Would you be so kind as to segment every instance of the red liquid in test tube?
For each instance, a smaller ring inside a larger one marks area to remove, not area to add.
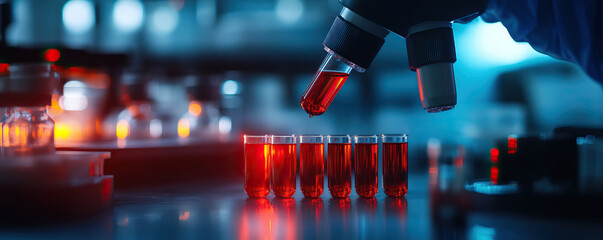
[[[301,189],[304,195],[304,196],[313,198],[320,197],[323,192],[324,182],[324,150],[323,137],[319,135],[317,136],[300,136],[300,181]]]
[[[383,187],[386,195],[393,197],[401,197],[406,195],[408,186],[407,145],[407,140],[406,135],[383,135],[383,147],[382,151],[383,161]]]
[[[327,167],[328,175],[328,183],[329,191],[332,196],[342,198],[348,197],[351,192],[351,140],[349,136],[329,136]]]
[[[311,84],[306,91],[301,100],[301,106],[310,116],[310,117],[323,114],[327,109],[345,82],[349,75],[348,73],[331,71],[321,71],[316,79]]]
[[[244,189],[249,197],[264,197],[270,193],[270,179],[271,173],[270,154],[271,156],[270,147],[269,136],[249,136],[245,135],[245,154],[245,176]]]
[[[355,151],[354,155],[355,163],[355,189],[359,196],[370,198],[374,197],[378,191],[378,137],[374,135],[372,136],[355,136]]]
[[[293,196],[296,190],[296,138],[293,134],[289,136],[272,136],[272,188],[273,192],[277,197],[286,198]]]

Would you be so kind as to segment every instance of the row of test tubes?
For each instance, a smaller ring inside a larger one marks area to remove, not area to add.
[[[305,197],[320,197],[323,193],[325,165],[324,160],[325,138],[327,146],[327,160],[326,165],[329,192],[334,197],[346,198],[351,194],[352,158],[355,164],[355,189],[359,196],[366,197],[374,197],[378,191],[378,153],[379,147],[377,135],[360,135],[354,136],[355,149],[352,154],[352,138],[348,135],[301,135],[297,137],[293,135],[244,135],[245,153],[245,178],[244,187],[248,197],[265,197],[272,190],[277,197],[288,198],[293,196],[296,190],[297,146],[297,138],[300,144],[300,188]],[[383,190],[389,197],[403,197],[407,192],[408,183],[407,164],[407,134],[382,134],[382,158]]]

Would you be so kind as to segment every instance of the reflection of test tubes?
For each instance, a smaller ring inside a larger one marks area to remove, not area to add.
[[[258,135],[254,136],[248,135],[244,135],[245,155],[245,178],[244,187],[246,192],[249,197],[264,197],[270,193],[270,177],[271,171],[270,158],[271,154],[270,147],[270,137],[267,135]]]
[[[304,196],[313,198],[320,197],[323,192],[324,184],[324,139],[322,135],[304,135],[300,137],[300,186]]]
[[[274,227],[273,229],[273,223],[275,223],[278,218],[275,214],[274,208],[268,199],[264,198],[247,198],[245,202],[242,213],[240,217],[239,234],[239,239],[263,239],[267,236],[273,236],[276,232]]]
[[[328,183],[329,191],[332,196],[342,198],[348,197],[351,192],[351,139],[349,135],[335,135],[333,136],[327,136],[328,148],[327,170],[328,172]]]
[[[272,146],[271,144],[272,154],[271,158],[272,164],[272,190],[277,197],[287,198],[292,197],[296,190],[296,146],[296,136],[292,135],[280,136],[274,135],[271,136]]]
[[[400,197],[406,195],[408,182],[407,159],[407,134],[393,135],[389,135],[383,134],[382,139],[383,145],[382,149],[383,167],[382,165],[383,173],[383,187],[386,194],[391,197]]]
[[[374,197],[378,191],[378,137],[375,135],[370,135],[366,136],[354,136],[355,148],[354,158],[355,160],[355,188],[358,195],[369,198]]]

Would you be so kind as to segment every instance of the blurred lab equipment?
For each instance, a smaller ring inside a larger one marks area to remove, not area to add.
[[[3,105],[8,107],[8,115],[2,124],[2,131],[3,135],[2,139],[3,153],[6,156],[22,156],[54,153],[55,149],[54,142],[54,130],[55,124],[48,112],[47,106],[50,105],[52,94],[55,91],[58,84],[58,74],[52,70],[50,64],[42,63],[38,64],[12,64],[10,67],[10,74],[2,78],[2,83],[4,86],[2,93]]]
[[[217,137],[219,133],[219,128],[220,114],[218,106],[220,96],[220,86],[218,82],[213,82],[209,79],[203,79],[193,76],[187,76],[185,79],[185,85],[189,100],[187,112],[182,115],[178,122],[178,136],[181,138],[185,138],[189,137],[194,138],[206,138]]]
[[[84,215],[96,212],[112,204],[113,196],[113,176],[104,176],[104,160],[109,157],[110,153],[86,153],[55,151],[54,137],[55,133],[55,123],[47,112],[58,86],[59,76],[49,63],[12,63],[7,73],[0,76],[0,104],[8,108],[6,117],[2,123],[2,154],[0,158],[0,210],[4,213],[2,217],[11,217],[18,220],[34,217],[38,220],[50,218],[59,218]]]
[[[113,136],[112,139],[151,139],[161,137],[163,129],[162,121],[157,118],[152,105],[151,99],[148,95],[147,88],[149,80],[147,76],[143,73],[125,73],[121,78],[123,86],[122,100],[126,107],[116,115],[109,115],[105,121],[105,135],[109,137]]]

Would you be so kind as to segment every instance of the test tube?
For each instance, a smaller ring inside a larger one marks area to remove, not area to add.
[[[264,197],[269,194],[270,189],[271,164],[270,138],[268,135],[244,135],[245,173],[244,187],[246,192],[249,197]]]
[[[382,166],[383,174],[383,188],[387,196],[394,197],[401,197],[406,195],[408,182],[407,159],[407,134],[382,134],[382,141],[383,145],[382,149],[383,167]]]
[[[324,139],[322,135],[305,135],[300,137],[300,183],[302,192],[304,196],[313,198],[320,197],[323,192],[324,182]]]
[[[378,191],[378,136],[374,135],[361,135],[354,137],[355,149],[354,153],[355,165],[355,189],[359,196],[370,198],[374,197]]]
[[[271,137],[272,141],[271,151],[272,157],[271,156],[272,164],[272,188],[273,192],[277,197],[286,198],[293,196],[296,190],[296,135],[281,135],[283,136],[274,135]]]
[[[328,188],[332,196],[340,198],[347,198],[351,192],[351,139],[349,135],[335,135],[331,136],[327,136],[328,148],[327,170],[328,172]]]
[[[356,65],[346,60],[334,52],[327,48],[328,53],[319,69],[316,73],[312,81],[302,96],[301,103],[302,108],[308,113],[310,117],[323,114],[327,109],[347,79],[353,67],[351,66],[356,66],[358,70],[364,71],[364,69],[360,68]]]

